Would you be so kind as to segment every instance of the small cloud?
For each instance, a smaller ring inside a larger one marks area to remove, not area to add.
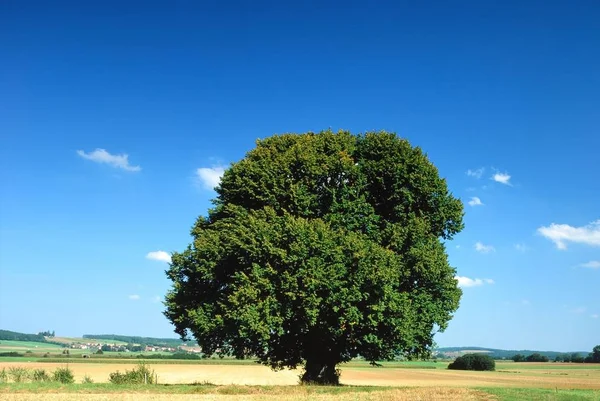
[[[525,299],[524,298],[521,302],[522,305],[527,306],[531,305],[531,302],[529,300]]]
[[[77,150],[77,154],[81,157],[85,159],[93,161],[97,163],[110,165],[111,167],[118,168],[128,171],[133,172],[137,172],[141,170],[141,166],[133,166],[129,164],[128,158],[128,154],[118,154],[114,155],[109,153],[104,149],[98,148],[93,151],[89,153],[87,153],[82,150]]]
[[[571,312],[575,314],[581,314],[585,313],[586,309],[585,307],[578,307],[571,310]]]
[[[479,197],[471,197],[471,200],[467,203],[471,206],[479,206],[484,205],[480,199]]]
[[[484,245],[484,244],[480,242],[476,242],[474,246],[475,250],[478,252],[482,253],[486,253],[495,252],[495,248],[493,246],[489,245]]]
[[[567,242],[570,242],[584,244],[592,246],[600,246],[600,219],[585,226],[576,227],[565,224],[558,224],[552,223],[550,226],[538,228],[537,232],[543,236],[553,241],[558,249],[563,250],[567,249]]]
[[[462,247],[460,245],[456,245],[456,249],[460,249]]]
[[[481,279],[477,278],[473,279],[467,277],[461,276],[455,276],[455,278],[458,282],[458,286],[462,288],[481,286],[485,284],[492,284],[495,282],[491,279]]]
[[[474,170],[469,169],[466,173],[467,175],[473,177],[477,179],[480,179],[482,176],[486,168],[482,167]]]
[[[580,265],[581,267],[593,269],[600,269],[600,261],[589,261],[591,262],[584,263]]]
[[[600,315],[596,314],[591,314],[590,317],[594,319],[598,319],[600,316]]]
[[[521,252],[525,252],[529,250],[529,247],[524,244],[518,243],[519,244],[515,244],[514,247],[517,251]]]
[[[209,168],[197,168],[196,173],[197,177],[201,183],[204,187],[204,188],[212,190],[219,185],[222,176],[223,176],[225,169],[222,165]]]
[[[163,251],[152,251],[154,252],[149,252],[146,256],[147,259],[159,261],[167,263],[171,263],[171,257],[167,252]]]
[[[163,299],[160,296],[156,296],[152,298],[153,303],[158,303]]]
[[[136,301],[140,299],[140,296],[136,294],[133,294],[128,296],[129,299],[132,300]]]
[[[501,173],[497,172],[491,178],[492,180],[500,183],[506,185],[511,185],[510,181],[511,177],[509,174],[505,173]]]

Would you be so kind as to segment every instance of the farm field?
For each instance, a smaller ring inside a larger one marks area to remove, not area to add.
[[[90,343],[109,343],[117,345],[126,345],[127,343],[122,341],[114,340],[102,340],[90,338],[70,337],[54,337],[50,340],[60,343],[68,344],[75,343],[81,343],[85,344]]]
[[[595,364],[513,363],[497,363],[497,372],[482,372],[447,370],[444,364],[438,364],[440,368],[424,368],[417,363],[415,367],[389,365],[381,368],[372,367],[363,362],[356,362],[342,367],[341,384],[356,386],[413,387],[445,387],[462,388],[499,387],[565,389],[589,389],[600,390],[600,364]],[[217,385],[254,385],[269,386],[293,385],[297,384],[300,371],[286,370],[275,372],[264,366],[253,364],[204,364],[152,363],[149,367],[157,373],[159,384],[176,384],[209,383]],[[134,365],[107,362],[97,363],[77,363],[69,364],[69,368],[73,370],[77,383],[87,374],[97,383],[107,382],[109,373],[131,369]],[[42,368],[50,371],[60,367],[65,367],[64,363],[28,362],[14,361],[0,363],[0,369],[21,366],[31,369]]]
[[[56,352],[63,349],[60,345],[48,343],[40,342],[22,341],[4,340],[0,340],[0,352],[13,352],[31,351],[35,352],[48,351],[52,351]]]

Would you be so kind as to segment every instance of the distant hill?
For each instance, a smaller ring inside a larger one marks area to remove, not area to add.
[[[478,347],[442,347],[436,349],[437,353],[445,357],[452,358],[466,353],[477,352],[485,353],[496,359],[511,359],[514,355],[519,354],[527,356],[536,353],[546,356],[552,361],[558,355],[577,353],[583,356],[588,355],[589,351],[569,352],[546,351],[528,350],[508,350]]]
[[[121,341],[126,343],[135,344],[157,346],[179,347],[185,343],[181,340],[176,338],[159,338],[147,337],[133,336],[110,334],[84,334],[83,338],[95,339],[100,340],[108,340]]]
[[[17,332],[6,330],[0,330],[0,341],[4,340],[17,341],[43,342],[47,342],[46,338],[40,334],[29,334]]]

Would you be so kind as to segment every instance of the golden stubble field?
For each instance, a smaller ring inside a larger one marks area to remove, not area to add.
[[[296,401],[300,400],[333,401],[407,401],[430,400],[465,401],[484,400],[495,400],[496,398],[479,390],[452,388],[411,388],[405,389],[378,391],[363,393],[321,394],[309,393],[301,389],[285,394],[276,394],[272,395],[264,394],[225,395],[221,394],[143,394],[138,393],[132,394],[12,394],[3,394],[3,401],[35,401],[39,400],[58,401],[135,401],[139,400],[156,401],[190,401],[194,400],[211,401],[256,401],[260,400],[273,401]]]
[[[348,385],[426,387],[447,387],[462,388],[485,387],[524,387],[570,389],[600,389],[600,366],[596,365],[573,367],[568,365],[530,365],[510,364],[508,368],[500,366],[496,372],[453,371],[444,369],[349,367],[342,368],[341,382]],[[298,383],[299,370],[294,371],[288,370],[274,372],[267,367],[259,365],[152,364],[148,366],[156,372],[159,384],[169,384],[210,383],[220,385],[236,384],[241,385],[293,385]],[[78,383],[87,374],[97,383],[108,382],[108,373],[133,369],[136,365],[130,364],[98,363],[73,363],[68,366],[73,370]],[[66,365],[59,363],[18,362],[0,362],[0,369],[15,366],[22,366],[30,369],[41,368],[50,371]]]

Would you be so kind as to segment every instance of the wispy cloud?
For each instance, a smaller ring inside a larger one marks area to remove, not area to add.
[[[212,190],[219,185],[222,176],[223,176],[225,169],[223,166],[214,166],[216,167],[204,168],[198,168],[196,172],[197,177],[204,188]]]
[[[98,148],[93,151],[88,153],[87,153],[82,150],[77,150],[77,154],[82,158],[96,162],[96,163],[107,164],[112,167],[121,169],[132,172],[137,172],[141,170],[141,166],[133,166],[129,164],[128,155],[126,154],[117,154],[113,155],[104,149]]]
[[[527,306],[531,305],[531,302],[527,299],[523,299],[521,302],[522,305]]]
[[[494,281],[491,279],[481,279],[477,278],[473,279],[468,277],[462,276],[455,276],[455,278],[458,282],[458,286],[463,288],[481,286],[485,284],[494,284]]]
[[[486,168],[482,167],[477,169],[471,170],[472,169],[467,170],[466,174],[469,176],[479,179],[481,178],[484,173],[485,169]]]
[[[136,294],[133,294],[128,296],[129,299],[132,300],[136,301],[140,299],[140,296]]]
[[[585,268],[596,269],[600,269],[600,261],[589,261],[589,262],[581,264],[580,266]]]
[[[510,174],[497,172],[491,178],[492,180],[505,185],[511,185],[510,181],[511,177]]]
[[[594,319],[598,319],[600,316],[600,315],[596,314],[591,314],[590,317]]]
[[[480,199],[479,197],[471,197],[470,201],[468,201],[468,204],[471,206],[480,206],[484,205]]]
[[[171,257],[167,252],[160,250],[158,251],[149,252],[146,256],[147,259],[159,261],[169,263],[171,262]]]
[[[600,219],[585,226],[576,227],[565,224],[557,224],[553,223],[549,226],[545,227],[541,227],[537,230],[540,234],[554,242],[557,248],[561,250],[567,249],[567,242],[570,242],[584,244],[592,246],[600,246]]]
[[[585,307],[578,307],[571,310],[571,312],[575,314],[582,314],[586,312],[587,308]]]
[[[489,245],[484,245],[484,244],[480,242],[476,242],[474,246],[475,250],[478,252],[483,253],[487,253],[494,252],[495,250],[495,248],[493,246]]]
[[[529,250],[529,247],[524,244],[520,243],[518,243],[514,245],[514,247],[517,251],[521,252],[525,252]]]
[[[158,303],[163,299],[160,296],[156,296],[152,298],[153,303]]]

